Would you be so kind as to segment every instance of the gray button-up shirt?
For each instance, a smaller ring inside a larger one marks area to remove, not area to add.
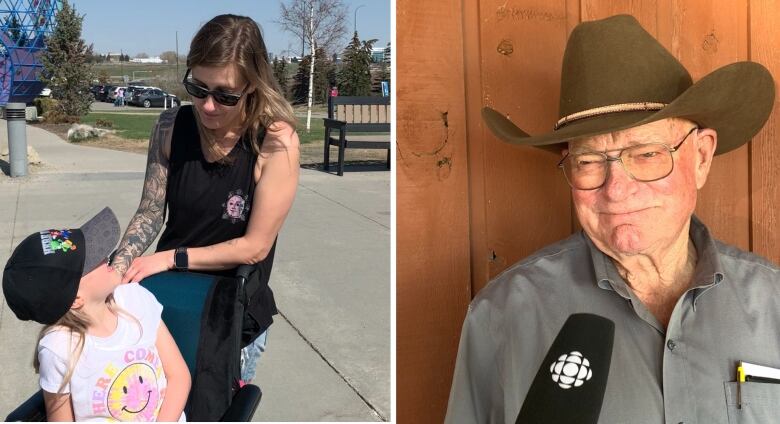
[[[764,259],[712,239],[706,227],[694,217],[691,222],[690,234],[699,257],[691,287],[677,302],[666,330],[620,277],[611,259],[597,249],[583,232],[546,248],[510,267],[481,290],[471,304],[463,327],[446,419],[447,423],[514,423],[530,386],[553,340],[570,314],[580,312],[598,314],[615,322],[615,337],[608,382],[599,423],[780,423],[780,384],[743,382],[741,389],[742,409],[737,409],[736,368],[739,360],[780,368],[780,268]]]

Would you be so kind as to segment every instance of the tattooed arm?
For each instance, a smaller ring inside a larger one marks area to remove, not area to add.
[[[138,209],[129,224],[120,244],[112,264],[115,270],[121,275],[125,273],[134,259],[142,254],[153,242],[163,225],[172,132],[178,107],[162,112],[150,138],[147,166],[141,200]]]

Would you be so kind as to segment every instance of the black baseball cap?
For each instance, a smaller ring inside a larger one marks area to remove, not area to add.
[[[58,321],[70,308],[76,297],[81,278],[96,268],[113,250],[118,242],[120,229],[117,218],[111,209],[107,207],[77,229],[45,230],[30,235],[17,246],[6,265],[3,274],[3,291],[7,304],[20,320],[33,320],[43,324],[52,324]]]

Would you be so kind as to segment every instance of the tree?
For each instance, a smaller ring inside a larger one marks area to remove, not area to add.
[[[16,46],[20,47],[24,47],[26,43],[26,34],[23,35],[21,28],[21,25],[16,15],[12,15],[10,19],[7,16],[6,19],[7,33]]]
[[[56,16],[57,24],[50,36],[46,40],[47,49],[42,57],[43,69],[41,79],[52,91],[52,97],[59,100],[58,106],[65,115],[72,116],[85,115],[89,110],[93,97],[89,89],[90,83],[93,79],[92,69],[87,60],[92,54],[92,45],[87,46],[81,36],[83,15],[78,15],[76,9],[71,7],[67,0],[63,0],[61,9]]]
[[[177,63],[177,57],[176,52],[172,51],[165,51],[160,54],[159,57],[163,60],[170,64],[174,64]]]
[[[149,57],[147,53],[143,52],[136,54],[135,58],[147,58]]]
[[[284,30],[293,33],[301,42],[300,58],[305,57],[305,48],[309,39],[311,9],[314,8],[314,27],[313,34],[316,45],[323,48],[327,51],[333,51],[347,33],[345,22],[347,22],[347,9],[341,0],[289,0],[289,4],[281,3],[280,8],[280,18],[276,23],[282,26]]]
[[[87,58],[87,62],[90,63],[101,63],[105,61],[107,59],[101,54],[97,53],[93,53],[92,55]]]
[[[286,98],[288,89],[287,78],[287,70],[286,64],[284,60],[274,59],[273,64],[273,72],[282,92]]]
[[[319,48],[315,55],[315,68],[314,78],[310,78],[311,60],[311,56],[307,55],[300,63],[296,74],[294,80],[292,91],[293,103],[304,103],[308,97],[310,80],[313,81],[313,98],[326,101],[330,87],[332,86],[335,79],[333,76],[333,64],[329,62],[326,55]]]
[[[99,72],[97,77],[100,84],[106,84],[108,83],[110,79],[110,75],[107,70],[103,69]]]
[[[314,94],[314,81],[317,50],[321,48],[326,50],[334,45],[342,38],[346,31],[345,23],[347,19],[347,9],[341,0],[289,0],[289,4],[282,2],[280,6],[280,18],[277,22],[284,30],[288,31],[301,38],[302,42],[302,57],[305,52],[305,46],[308,42],[309,50],[314,59],[309,61],[309,86],[308,97],[307,132],[310,132],[311,111]]]
[[[353,36],[352,40],[345,50],[343,57],[343,65],[338,75],[339,92],[341,95],[354,96],[366,96],[370,95],[371,87],[371,76],[370,72],[371,54],[372,45],[378,40],[374,39],[361,42],[356,31]]]

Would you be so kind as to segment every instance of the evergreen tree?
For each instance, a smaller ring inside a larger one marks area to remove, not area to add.
[[[316,101],[326,101],[330,86],[329,75],[333,74],[333,66],[322,49],[317,49],[315,56],[314,89],[313,98]],[[293,79],[292,96],[292,102],[296,104],[304,103],[308,101],[309,79],[311,56],[307,54],[298,65],[298,69]]]
[[[352,40],[345,50],[343,57],[343,65],[338,74],[338,80],[339,94],[349,96],[366,96],[370,95],[371,87],[371,76],[370,72],[371,54],[372,45],[378,40],[374,39],[361,42],[356,31],[353,36]]]
[[[292,103],[297,104],[305,103],[308,98],[308,85],[311,56],[306,55],[298,64],[297,71],[293,78],[293,83],[291,95],[291,99]]]
[[[283,94],[287,97],[288,86],[287,81],[287,75],[286,64],[284,60],[274,59],[273,64],[273,72]]]
[[[320,49],[318,48],[315,55],[314,91],[313,98],[313,102],[327,102],[327,100],[331,86],[336,84],[332,84],[330,78],[333,73],[333,69],[334,67],[329,56],[325,54],[324,49]]]
[[[47,50],[42,58],[43,68],[41,79],[52,91],[52,97],[59,100],[58,106],[65,115],[72,116],[86,115],[89,110],[93,98],[89,88],[93,78],[91,66],[86,59],[92,56],[92,45],[87,46],[81,36],[83,16],[78,15],[75,9],[71,7],[67,0],[63,0],[61,9],[56,16],[57,24],[51,35],[46,41]]]
[[[26,37],[23,36],[21,29],[21,25],[16,15],[12,15],[10,19],[6,16],[6,21],[7,33],[16,46],[20,47],[24,47],[26,43]]]

